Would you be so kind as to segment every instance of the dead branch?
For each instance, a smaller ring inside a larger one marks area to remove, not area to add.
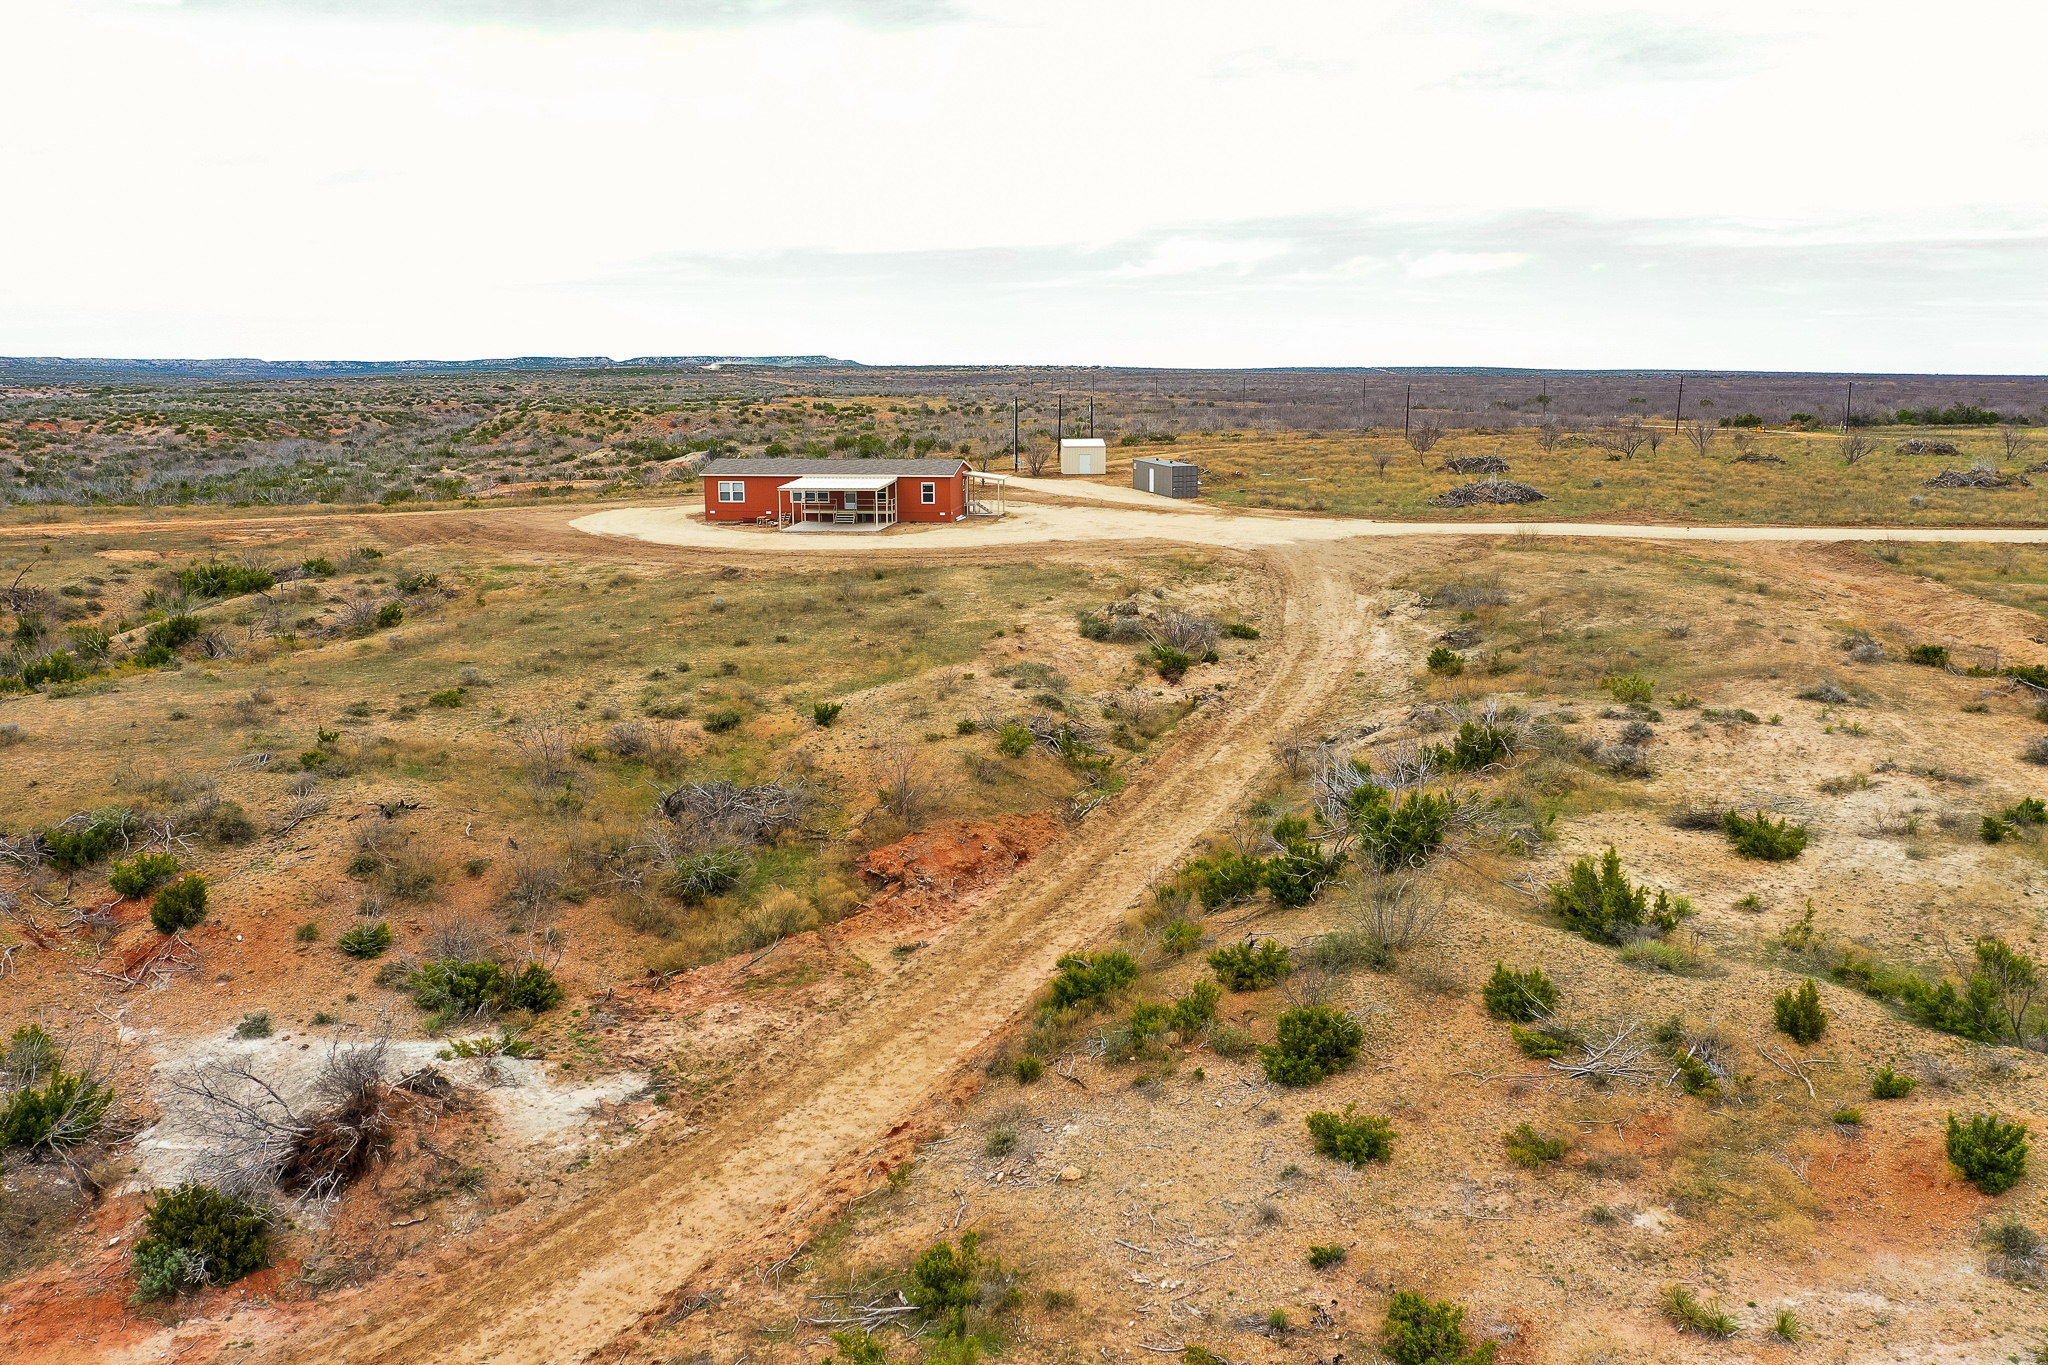
[[[1808,1087],[1810,1098],[1817,1098],[1817,1093],[1804,1068],[1821,1065],[1839,1065],[1839,1058],[1792,1059],[1782,1048],[1767,1044],[1759,1049],[1760,1054],[1780,1070],[1798,1079]]]
[[[1647,1059],[1652,1045],[1637,1038],[1638,1022],[1631,1020],[1606,1025],[1605,1036],[1582,1044],[1582,1056],[1575,1059],[1557,1058],[1548,1063],[1549,1068],[1572,1078],[1589,1080],[1599,1084],[1641,1085],[1655,1078],[1655,1070]]]

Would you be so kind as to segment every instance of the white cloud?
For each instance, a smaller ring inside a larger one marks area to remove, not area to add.
[[[0,305],[0,353],[360,355],[837,350],[865,358],[1070,358],[1059,347],[1112,346],[1087,360],[1141,364],[1205,354],[1216,363],[1593,363],[1679,363],[1655,345],[1681,346],[1702,364],[1760,365],[1765,344],[1806,369],[1878,362],[1973,370],[2038,367],[2034,311],[1963,306],[1970,325],[1842,331],[1789,311],[1766,341],[1751,303],[1766,293],[1827,307],[1933,298],[2032,299],[2042,270],[2048,135],[2026,81],[1982,78],[1981,32],[1993,25],[2006,52],[2048,47],[2048,7],[1959,0],[1908,42],[1836,1],[1730,0],[1683,16],[1645,0],[1299,0],[1263,11],[1212,0],[1072,0],[183,0],[0,0],[10,59],[0,120],[33,133],[10,146],[9,179],[25,206],[0,219]],[[1642,327],[1649,279],[1710,279],[1669,338]],[[1117,315],[1081,334],[1070,318],[1110,295]],[[1012,305],[1047,319],[1042,332],[1021,327]],[[1940,195],[1915,191],[1937,166]]]
[[[1515,252],[1468,253],[1443,251],[1434,251],[1408,261],[1405,266],[1406,273],[1417,278],[1433,278],[1442,276],[1476,274],[1509,269],[1522,265],[1530,259],[1527,254]]]
[[[1243,274],[1259,264],[1285,254],[1290,246],[1285,241],[1257,240],[1232,241],[1187,237],[1174,237],[1158,244],[1144,261],[1121,268],[1117,273],[1135,276],[1177,275],[1222,270]]]

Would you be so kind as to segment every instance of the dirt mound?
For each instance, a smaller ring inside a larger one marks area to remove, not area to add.
[[[1466,507],[1483,504],[1523,504],[1546,499],[1546,495],[1530,485],[1498,479],[1490,479],[1456,487],[1431,500],[1431,505],[1441,507]]]
[[[1468,475],[1477,474],[1503,475],[1511,470],[1507,460],[1496,455],[1449,458],[1438,470]]]
[[[1922,455],[1955,456],[1959,454],[1958,447],[1952,442],[1921,438],[1913,438],[1899,443],[1896,448],[1899,453],[1910,455]]]
[[[1062,830],[1056,817],[1048,813],[1014,816],[1000,821],[956,821],[937,825],[865,854],[854,865],[868,884],[886,895],[928,891],[953,896],[1005,876],[1053,842]]]
[[[1925,487],[1951,489],[1957,488],[1998,489],[2033,486],[2031,481],[2021,474],[2002,475],[1994,470],[1979,468],[1964,472],[1946,470],[1925,482]]]

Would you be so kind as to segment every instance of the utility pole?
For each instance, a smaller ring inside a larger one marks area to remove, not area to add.
[[[1090,440],[1094,438],[1093,420],[1094,416],[1094,400],[1092,394],[1089,399],[1088,420],[1088,432]]]
[[[1404,398],[1404,440],[1410,433],[1410,425],[1412,410],[1412,383],[1406,386],[1406,392]]]
[[[1361,376],[1361,430],[1368,426],[1367,381]]]
[[[1847,397],[1845,398],[1844,417],[1842,426],[1845,437],[1849,430],[1853,400],[1853,381],[1847,385]]]
[[[1684,380],[1682,374],[1678,381],[1677,406],[1674,419],[1674,433],[1679,432],[1682,419],[1683,389]]]
[[[1021,397],[1013,393],[1013,440],[1012,444],[1013,464],[1013,474],[1020,470],[1019,457],[1019,440],[1018,436],[1021,404]]]

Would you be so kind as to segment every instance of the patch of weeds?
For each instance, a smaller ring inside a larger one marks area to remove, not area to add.
[[[1691,1331],[1717,1338],[1732,1337],[1738,1329],[1735,1319],[1722,1311],[1718,1302],[1710,1305],[1701,1303],[1688,1287],[1678,1284],[1666,1286],[1660,1305],[1667,1318],[1681,1331]]]
[[[1506,1153],[1516,1165],[1532,1170],[1545,1163],[1561,1160],[1567,1149],[1567,1142],[1561,1138],[1546,1138],[1536,1133],[1529,1123],[1525,1122],[1503,1135]]]

